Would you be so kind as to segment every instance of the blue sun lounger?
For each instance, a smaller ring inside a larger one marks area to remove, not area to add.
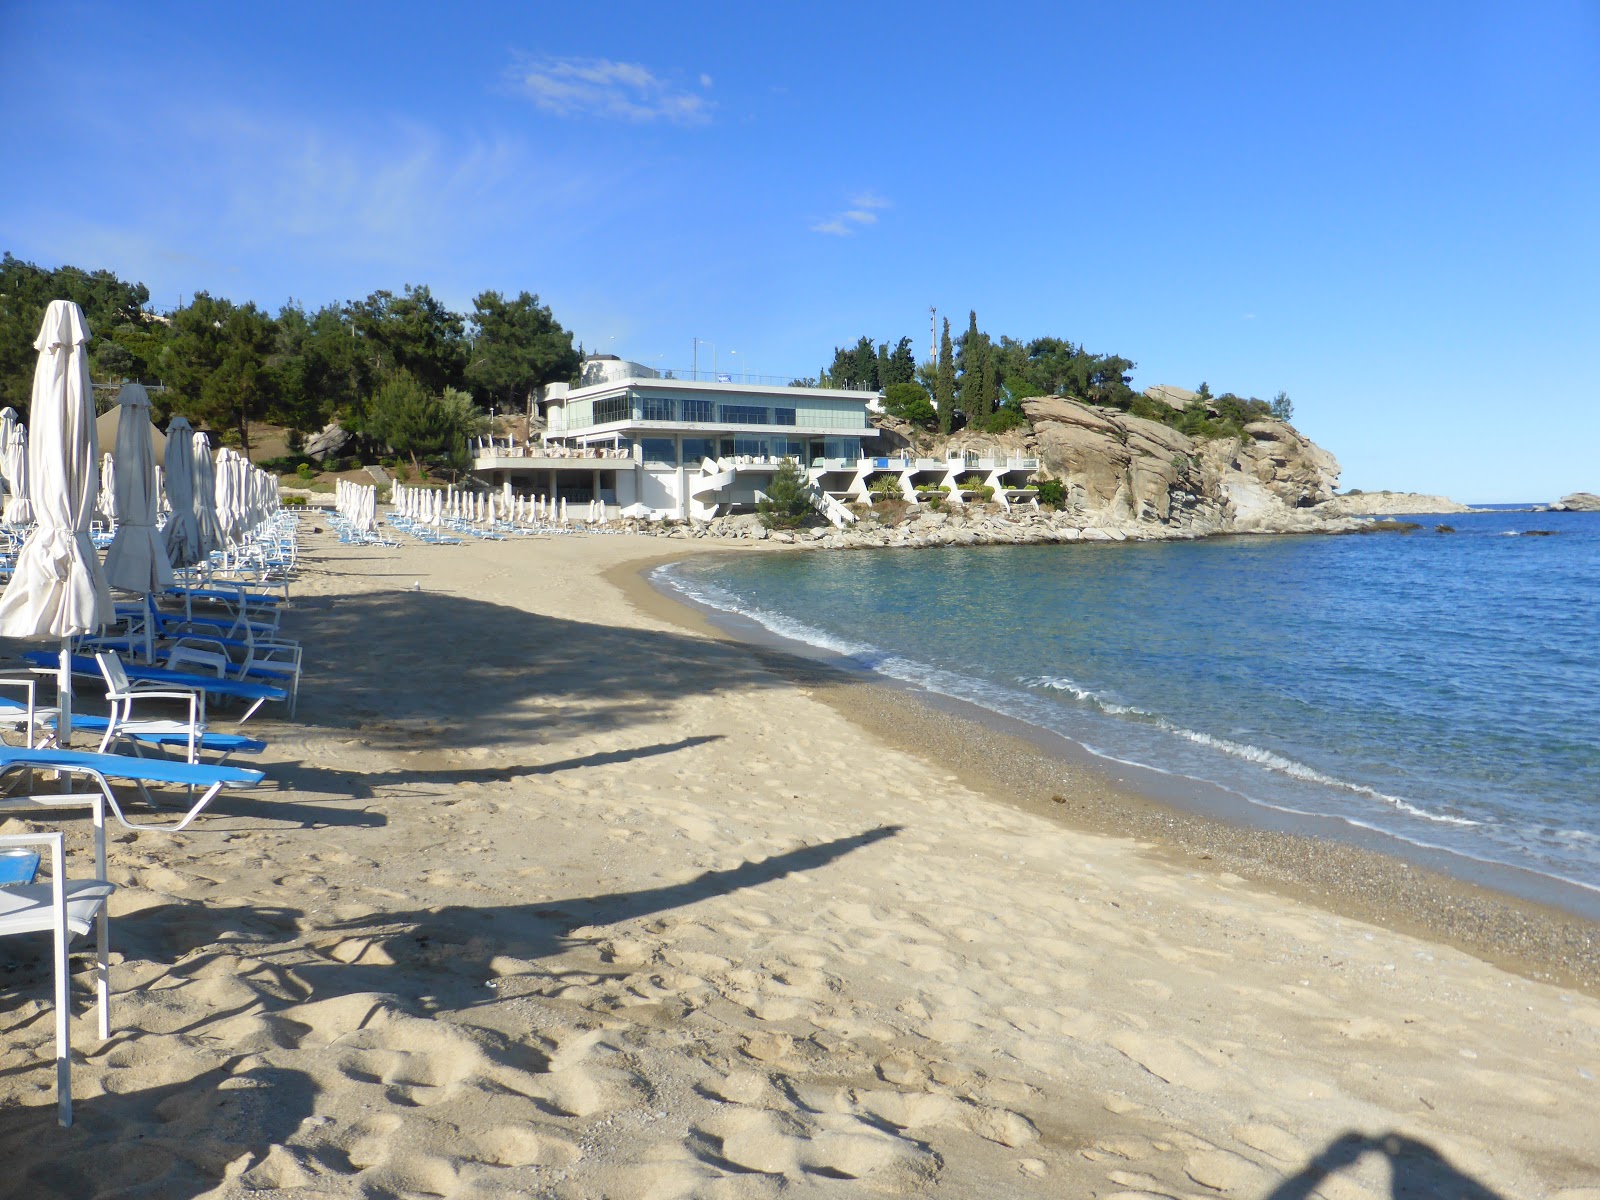
[[[119,823],[128,828],[177,832],[189,825],[222,789],[260,786],[265,776],[260,770],[208,764],[191,764],[164,758],[150,758],[53,749],[33,749],[0,745],[0,783],[14,773],[46,769],[93,782],[96,792],[40,792],[0,796],[0,808],[92,806],[101,797]],[[147,784],[165,784],[199,790],[201,795],[175,823],[132,822],[123,813],[109,782],[112,778],[133,783],[148,801]]]
[[[129,663],[123,666],[129,680],[158,682],[188,689],[204,691],[208,697],[215,697],[246,700],[252,702],[237,723],[242,725],[267,700],[288,700],[289,690],[267,684],[173,671],[168,669]],[[70,661],[73,674],[100,679],[100,669],[92,657],[75,654]],[[47,668],[56,666],[60,656],[55,652],[31,651],[22,656],[31,663]]]

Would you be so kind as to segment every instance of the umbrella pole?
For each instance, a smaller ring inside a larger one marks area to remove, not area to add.
[[[69,748],[71,734],[72,674],[72,653],[70,637],[64,637],[61,644],[58,672],[58,743],[63,750]]]

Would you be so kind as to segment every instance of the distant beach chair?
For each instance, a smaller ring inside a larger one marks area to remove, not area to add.
[[[94,809],[95,877],[69,880],[65,871],[64,835],[57,831],[0,836],[0,850],[35,846],[48,849],[51,865],[50,882],[0,887],[0,937],[47,932],[53,935],[53,956],[58,1119],[63,1128],[72,1124],[71,1082],[69,946],[74,937],[87,935],[92,925],[96,932],[95,986],[98,1012],[98,1035],[102,1041],[109,1038],[108,925],[107,901],[115,886],[107,881],[103,809],[97,805]]]

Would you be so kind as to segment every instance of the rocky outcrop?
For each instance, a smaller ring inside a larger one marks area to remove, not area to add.
[[[622,523],[623,530],[677,540],[761,541],[803,549],[925,549],[979,545],[1018,545],[1196,539],[1205,533],[1155,522],[1107,523],[1079,514],[1022,507],[1006,513],[993,506],[936,509],[898,505],[881,510],[876,505],[856,524],[840,531],[818,522],[797,530],[767,530],[754,515],[744,514],[702,522],[655,523],[630,519]],[[1301,527],[1289,531],[1318,532],[1356,532],[1370,523],[1347,519],[1320,520],[1307,517]]]
[[[1469,507],[1444,496],[1405,492],[1371,491],[1350,493],[1334,497],[1329,503],[1329,510],[1347,516],[1403,515],[1459,513],[1472,511]]]
[[[320,432],[306,439],[304,451],[307,456],[318,459],[338,454],[351,440],[352,435],[337,422],[331,422]]]
[[[1563,497],[1560,501],[1548,506],[1548,511],[1593,512],[1600,512],[1600,495],[1584,492],[1577,492]]]
[[[1268,419],[1246,425],[1243,438],[1195,439],[1161,423],[1056,397],[1028,399],[1023,406],[1033,426],[1032,443],[1041,462],[1041,474],[1066,484],[1069,511],[1092,518],[1091,525],[1121,527],[1151,523],[1188,534],[1309,530],[1343,514],[1321,508],[1332,499],[1340,468],[1334,457],[1284,422]]]

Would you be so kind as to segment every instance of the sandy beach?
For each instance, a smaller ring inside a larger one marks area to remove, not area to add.
[[[648,587],[640,571],[681,547],[631,535],[363,549],[308,535],[286,630],[306,644],[307,672],[296,722],[257,718],[271,789],[221,799],[191,831],[115,835],[111,1040],[98,1045],[81,993],[74,1025],[76,1126],[55,1126],[48,958],[0,947],[0,1197],[744,1197],[881,1194],[1005,1197],[1518,1197],[1600,1200],[1600,993],[1593,924],[1367,856],[1181,817],[1107,779],[892,690],[725,637]]]

